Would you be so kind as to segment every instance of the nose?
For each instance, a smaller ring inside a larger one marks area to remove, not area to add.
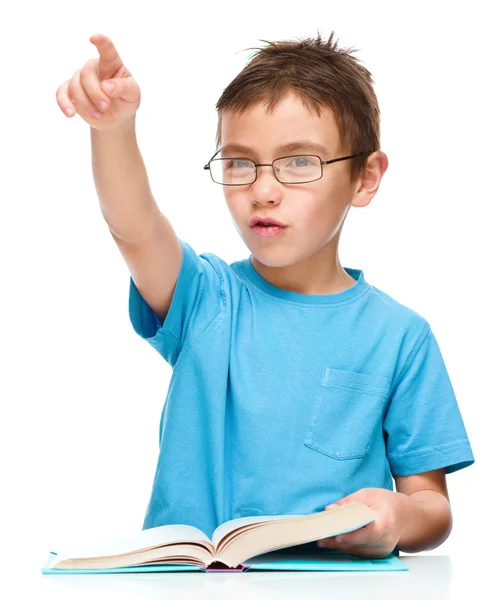
[[[269,194],[274,195],[280,189],[283,184],[278,181],[275,174],[275,168],[270,164],[262,164],[260,165],[256,165],[257,169],[257,177],[252,186],[252,190],[255,191],[257,196],[269,196]]]
[[[275,202],[281,198],[281,193],[280,189],[282,185],[278,180],[275,175],[274,169],[272,165],[263,164],[265,165],[257,165],[257,175],[256,180],[251,187],[253,197],[258,201],[263,201],[267,202],[271,200]]]

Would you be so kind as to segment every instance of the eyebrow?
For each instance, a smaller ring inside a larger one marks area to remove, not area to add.
[[[322,145],[307,139],[304,139],[280,145],[275,148],[275,152],[285,152],[305,149],[323,153],[328,153],[328,150]],[[232,143],[224,146],[220,149],[220,153],[235,152],[247,152],[251,154],[255,154],[255,151],[251,147],[236,143]]]

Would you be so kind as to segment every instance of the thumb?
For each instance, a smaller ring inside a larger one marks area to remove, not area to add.
[[[109,96],[115,98],[121,98],[126,101],[131,102],[138,102],[140,98],[140,91],[137,84],[132,77],[122,77],[118,78],[105,80],[101,82],[101,86],[104,92]]]
[[[329,509],[331,509],[346,505],[347,504],[357,501],[356,494],[357,493],[354,493],[337,500],[336,502],[329,505],[324,508]]]

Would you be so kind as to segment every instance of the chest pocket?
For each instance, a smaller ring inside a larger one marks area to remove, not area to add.
[[[306,446],[339,460],[362,458],[369,453],[373,437],[377,427],[381,420],[385,405],[384,401],[390,391],[390,378],[347,371],[334,368],[325,368],[320,384],[307,431],[304,440]]]

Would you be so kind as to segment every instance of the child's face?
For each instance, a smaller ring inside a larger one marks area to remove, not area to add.
[[[223,187],[225,199],[239,234],[258,262],[271,267],[287,266],[309,258],[329,244],[336,254],[339,232],[359,184],[350,182],[348,160],[323,166],[323,177],[313,182],[297,184],[282,184],[275,177],[271,167],[259,167],[257,179],[253,184]],[[277,146],[300,139],[308,139],[329,149],[326,153],[308,150],[289,151],[284,155],[317,154],[323,161],[348,155],[340,148],[338,132],[332,112],[323,108],[320,118],[310,112],[295,95],[287,95],[271,114],[266,114],[264,106],[260,104],[251,107],[240,115],[227,114],[222,117],[221,147],[230,144],[240,144],[252,148],[253,152],[238,153],[232,152],[219,155],[252,159],[257,163],[269,163],[285,153],[274,150]],[[249,226],[249,220],[256,215],[271,217],[288,226],[283,232],[274,237],[258,237]]]

